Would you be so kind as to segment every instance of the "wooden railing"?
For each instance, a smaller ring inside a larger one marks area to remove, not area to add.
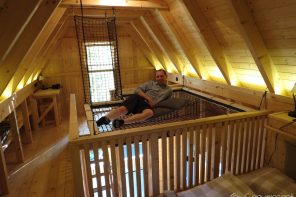
[[[100,197],[103,192],[107,196],[128,196],[156,196],[166,190],[182,191],[213,179],[228,171],[237,174],[248,172],[263,166],[265,141],[264,141],[266,133],[264,127],[268,112],[266,111],[261,111],[257,112],[244,112],[232,114],[186,121],[130,129],[110,132],[88,137],[81,137],[70,140],[70,144],[72,148],[73,163],[77,184],[82,184],[75,186],[79,195],[93,196],[97,192]],[[74,127],[70,132],[77,132]]]

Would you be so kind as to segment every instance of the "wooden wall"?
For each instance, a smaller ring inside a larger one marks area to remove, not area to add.
[[[246,39],[243,35],[235,18],[235,14],[230,9],[231,0],[219,0],[195,1],[200,10],[200,16],[204,19],[203,23],[196,24],[188,12],[182,1],[174,0],[171,1],[167,0],[169,4],[171,16],[175,19],[174,24],[179,26],[187,39],[191,40],[191,49],[196,51],[197,58],[200,59],[201,63],[210,75],[211,80],[223,83],[223,79],[219,78],[219,70],[217,66],[219,61],[214,62],[215,54],[210,50],[212,43],[208,41],[205,34],[211,33],[218,42],[218,48],[222,50],[227,60],[230,64],[236,76],[241,83],[241,87],[251,88],[257,90],[262,90],[266,89],[263,79],[247,44]],[[252,19],[245,22],[250,23],[254,23],[260,34],[271,58],[271,64],[274,64],[278,74],[279,80],[283,87],[288,91],[292,88],[295,82],[296,74],[296,11],[296,2],[292,0],[283,1],[277,0],[271,2],[267,0],[246,0],[247,5],[244,9],[251,14]]]
[[[70,93],[75,93],[76,95],[77,108],[80,115],[84,114],[83,109],[84,100],[83,93],[83,87],[81,73],[79,54],[73,18],[71,15],[66,24],[68,26],[64,33],[64,34],[56,44],[55,51],[50,57],[44,57],[49,59],[48,60],[41,73],[45,78],[44,83],[49,86],[56,83],[60,83],[63,89],[62,94],[62,103],[64,116],[68,114],[69,98]],[[154,67],[149,62],[134,42],[132,38],[125,31],[125,25],[123,24],[118,26],[117,33],[118,33],[119,59],[121,70],[121,79],[123,88],[133,87],[146,81],[154,78]]]

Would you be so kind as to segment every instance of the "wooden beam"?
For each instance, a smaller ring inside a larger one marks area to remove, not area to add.
[[[143,16],[145,17],[141,17],[141,20],[144,25],[151,30],[150,33],[152,33],[154,38],[157,38],[158,42],[163,50],[164,53],[169,57],[176,67],[179,72],[184,74],[184,65],[181,59],[178,54],[180,54],[179,53],[173,45],[173,44],[168,38],[166,34],[165,36],[164,30],[159,27],[163,24],[161,24],[150,14],[148,15]]]
[[[31,84],[26,86],[22,89],[18,91],[14,94],[8,98],[0,100],[0,122],[2,121],[12,112],[13,108],[12,108],[10,103],[14,100],[14,108],[18,107],[27,97],[33,93],[35,89],[34,84],[35,83],[31,83]]]
[[[112,9],[106,10],[107,9],[93,8],[83,8],[83,15],[85,16],[89,16],[104,17],[104,19],[107,15],[107,17],[111,17],[115,15],[116,19],[121,18],[137,18],[146,14],[150,10],[142,9],[136,9],[131,11],[130,9],[116,9],[113,11]],[[75,7],[71,9],[71,11],[73,15],[82,15],[81,10],[80,8],[75,8]],[[69,9],[70,11],[70,8],[68,8]]]
[[[210,26],[202,12],[196,0],[183,0],[184,4],[191,16],[200,31],[201,38],[202,38],[206,46],[213,58],[216,64],[220,70],[224,78],[228,85],[235,85],[240,86],[239,79],[238,81],[237,77],[225,55],[222,48],[219,43],[214,34],[210,28]]]
[[[3,92],[7,93],[7,92],[11,91],[11,93],[14,92],[17,87],[25,74],[29,69],[31,67],[33,67],[32,62],[34,59],[39,53],[42,48],[55,28],[55,27],[61,18],[64,14],[66,10],[65,8],[57,8],[54,12],[52,16],[46,24],[46,25],[42,30],[38,37],[34,42],[32,46],[26,54],[22,60],[15,73],[4,90]],[[20,84],[20,88],[25,85],[24,84]]]
[[[124,26],[126,27],[125,28],[126,32],[130,35],[132,39],[137,45],[143,53],[148,60],[155,68],[156,69],[164,68],[161,64],[156,56],[153,52],[149,47],[147,44],[139,34],[131,25],[132,24],[128,24]]]
[[[111,1],[111,0],[107,2],[103,0],[83,0],[83,8],[89,8],[89,7],[93,8],[98,7],[103,8],[107,8],[111,9],[114,8],[119,9],[117,8],[126,9],[140,9],[138,8],[145,9],[169,9],[167,4],[164,2],[160,0],[139,1],[138,0],[128,1],[123,0],[119,1]],[[62,7],[80,7],[80,2],[76,0],[64,0],[61,4]]]
[[[63,16],[55,27],[54,31],[52,32],[51,33],[49,37],[46,41],[42,48],[39,52],[34,58],[31,63],[31,65],[23,77],[22,80],[24,84],[27,84],[29,79],[33,76],[37,75],[37,73],[43,69],[45,65],[48,58],[51,57],[54,52],[55,46],[59,41],[59,38],[64,35],[65,30],[68,28],[68,24],[66,21],[69,19],[68,16]]]
[[[9,193],[8,178],[7,179],[8,175],[7,170],[5,157],[2,147],[2,140],[0,140],[0,183],[1,181],[0,187],[1,195],[3,194],[7,194]]]
[[[272,93],[278,92],[275,90],[281,88],[279,77],[279,75],[266,47],[263,39],[257,26],[255,21],[254,21],[252,13],[247,4],[244,0],[227,0],[228,3],[236,22],[240,29],[241,34],[249,49],[266,84],[268,89]]]
[[[179,46],[190,63],[193,67],[196,72],[201,79],[205,79],[209,80],[210,78],[205,67],[204,67],[202,63],[199,59],[196,54],[195,48],[187,38],[185,33],[182,31],[182,27],[179,26],[173,17],[173,13],[169,11],[163,11],[155,10],[153,13],[159,17],[163,18],[163,20],[166,24],[166,25],[170,30],[173,34],[179,45]]]
[[[15,108],[14,108],[9,116],[9,120],[12,134],[13,139],[12,143],[13,141],[14,150],[15,148],[16,159],[18,162],[22,162],[24,161],[24,157],[20,135],[18,125],[16,114]]]
[[[3,62],[1,62],[0,69],[0,76],[1,80],[0,87],[0,95],[3,91],[16,71],[22,59],[26,54],[34,42],[36,38],[46,23],[48,19],[51,15],[53,11],[58,5],[60,1],[50,0],[43,0],[32,17],[28,24],[23,31],[18,40],[14,45],[7,56]]]
[[[132,26],[138,34],[141,35],[142,38],[157,57],[158,59],[168,72],[179,72],[174,66],[173,64],[167,56],[162,50],[159,45],[160,44],[157,44],[155,39],[148,31],[146,27],[141,21],[142,20],[136,20],[132,22],[131,23]]]
[[[0,19],[0,27],[2,27],[0,30],[0,66],[7,55],[12,48],[16,43],[22,33],[36,11],[42,1],[42,0],[23,1],[14,0],[10,0],[5,2],[2,8],[1,6]]]

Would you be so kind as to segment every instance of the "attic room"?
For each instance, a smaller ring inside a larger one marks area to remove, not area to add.
[[[290,0],[68,0],[36,0],[32,1],[0,0],[0,196],[11,197],[24,196],[213,196],[277,195],[296,196],[296,98],[296,0]],[[118,119],[109,118],[105,125],[98,124],[99,120],[117,109],[145,83],[150,80],[160,83],[157,78],[160,72],[166,87],[172,91],[170,98],[164,99],[155,106],[146,101],[152,114],[136,122],[128,123],[127,119],[138,114],[123,116]],[[117,126],[116,120],[124,120],[122,125]]]

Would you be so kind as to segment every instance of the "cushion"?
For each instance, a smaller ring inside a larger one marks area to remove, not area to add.
[[[294,181],[290,178],[281,173],[280,171],[274,168],[266,167],[261,169],[242,175],[239,176],[241,180],[245,182],[256,194],[261,195],[266,195],[270,194],[277,195],[290,195],[292,194],[296,195],[296,185]]]
[[[155,105],[155,108],[161,107],[163,108],[167,108],[175,110],[182,109],[180,108],[184,107],[187,102],[187,100],[186,99],[178,98],[169,98],[160,102]]]
[[[199,196],[204,197],[225,197],[234,196],[239,197],[250,196],[254,195],[254,192],[243,182],[240,179],[229,173],[224,174],[224,175],[204,184],[185,191],[176,194],[180,197],[195,197]]]
[[[173,110],[173,109],[161,107],[157,107],[153,109],[154,113],[154,114],[152,118],[155,118],[165,114],[167,114],[175,110]]]

